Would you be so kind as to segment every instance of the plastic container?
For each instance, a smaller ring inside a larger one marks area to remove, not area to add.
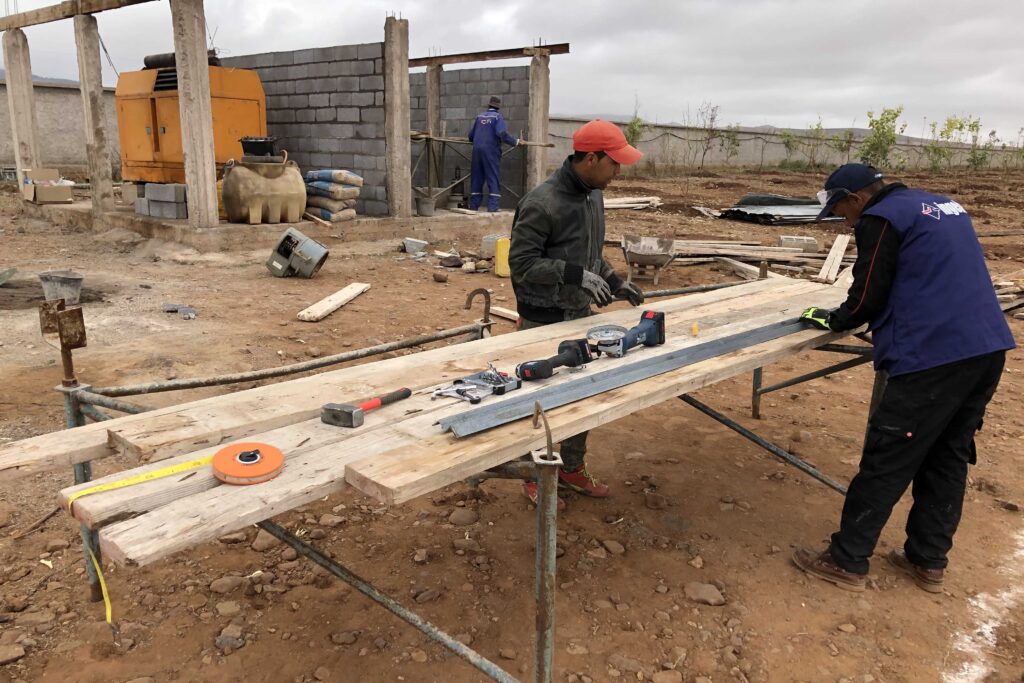
[[[496,276],[503,277],[510,277],[509,257],[510,243],[510,238],[506,237],[500,237],[495,241],[494,264],[494,270]]]
[[[481,238],[481,244],[480,253],[482,258],[487,259],[493,258],[495,254],[495,247],[497,240],[503,237],[507,237],[508,236],[500,233],[496,234],[487,235]]]
[[[46,271],[38,274],[43,288],[44,296],[46,300],[64,299],[66,305],[71,306],[79,303],[83,275],[70,271]]]

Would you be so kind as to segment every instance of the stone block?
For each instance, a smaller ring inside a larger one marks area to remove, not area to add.
[[[294,53],[290,51],[286,52],[280,52],[270,53],[272,58],[272,62],[275,66],[294,65]]]
[[[383,123],[385,119],[385,113],[382,108],[372,107],[364,108],[360,111],[360,119],[362,122],[377,123]]]
[[[358,45],[342,45],[340,46],[335,46],[330,48],[332,61],[349,60],[356,59],[358,54]]]
[[[288,95],[288,107],[295,109],[303,109],[309,107],[309,100],[308,95],[304,94]]]
[[[332,79],[332,92],[347,92],[358,91],[365,88],[360,88],[360,77],[352,76],[343,76]]]
[[[779,237],[778,244],[779,247],[800,247],[804,252],[811,253],[817,253],[819,250],[819,245],[817,239],[811,236],[791,236],[783,235]]]
[[[340,107],[335,110],[337,120],[341,122],[355,122],[360,120],[360,109],[356,107]]]
[[[287,68],[287,78],[290,80],[295,80],[304,79],[309,77],[309,64],[297,64]]]
[[[361,60],[360,61],[352,62],[352,74],[360,76],[369,75],[383,72],[375,67],[375,61]]]
[[[309,123],[316,121],[316,110],[306,108],[308,109],[293,110],[289,110],[295,114],[291,121],[295,122]]]
[[[170,202],[186,202],[186,186],[183,184],[171,184],[147,183],[145,187],[145,198],[151,201]]]
[[[350,95],[350,100],[349,105],[361,107],[369,106],[373,106],[375,98],[373,92],[355,92],[351,93],[347,93]]]
[[[383,43],[378,42],[376,43],[362,44],[357,46],[357,56],[360,60],[365,59],[373,59],[382,57],[383,53]]]
[[[166,201],[160,201],[149,199],[149,215],[153,217],[168,219],[182,219],[187,218],[187,206],[184,202]]]
[[[372,91],[376,90],[383,91],[384,87],[384,79],[382,75],[361,76],[359,79],[358,88],[351,88],[354,90]]]
[[[330,107],[315,109],[315,116],[316,122],[328,122],[336,120],[336,112],[341,110]]]
[[[144,197],[136,198],[134,203],[135,211],[136,215],[149,216],[149,200]]]

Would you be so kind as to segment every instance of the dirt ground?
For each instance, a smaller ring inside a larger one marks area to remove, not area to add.
[[[571,497],[559,523],[556,665],[558,681],[987,681],[1024,681],[1024,493],[1022,487],[1024,354],[1014,350],[985,422],[944,594],[926,594],[884,562],[883,554],[900,544],[909,497],[900,503],[873,559],[868,591],[858,596],[806,578],[788,560],[795,545],[823,545],[837,523],[843,498],[677,400],[620,420],[591,434],[590,468],[614,489],[606,501]],[[263,265],[266,252],[201,254],[120,231],[80,232],[25,218],[10,199],[0,215],[0,269],[16,266],[20,272],[0,292],[0,440],[14,440],[62,428],[59,355],[38,334],[39,270],[70,267],[85,273],[88,347],[75,353],[79,377],[95,386],[263,368],[459,325],[480,316],[460,308],[468,290],[493,287],[496,306],[515,307],[509,283],[490,274],[452,273],[448,284],[433,283],[434,264],[403,259],[389,245],[331,243],[332,255],[316,280],[272,279]],[[250,548],[256,529],[193,549],[144,569],[106,571],[122,639],[113,644],[99,604],[88,602],[79,532],[62,512],[19,541],[11,536],[54,508],[55,492],[72,479],[62,470],[0,488],[0,654],[26,653],[0,669],[0,681],[479,681],[481,674],[363,596],[277,545],[263,551]],[[518,676],[532,676],[534,515],[516,482],[486,482],[476,493],[463,483],[393,509],[350,491],[278,517],[363,577]],[[856,472],[873,376],[863,367],[765,396],[761,421],[749,418],[750,376],[722,382],[696,396],[845,482]],[[810,195],[822,181],[818,174],[731,172],[679,178],[622,177],[610,195],[660,195],[666,204],[658,211],[609,211],[609,233],[776,241],[778,234],[813,235],[825,249],[841,226],[766,227],[700,217],[690,205],[728,206],[747,190]],[[1019,177],[993,173],[969,179],[916,175],[905,178],[912,185],[951,194],[975,216],[978,232],[1018,231],[1016,236],[982,237],[992,274],[1010,275],[1024,267]],[[372,283],[369,292],[319,324],[297,322],[296,312],[353,280]],[[815,351],[765,369],[766,383],[821,367],[836,356]],[[658,286],[670,287],[733,279],[706,266],[673,267]],[[683,587],[695,580],[720,587],[726,604],[711,607],[688,600]],[[152,406],[210,395],[211,390],[139,397]],[[457,528],[447,518],[456,507],[473,507],[480,521]],[[191,322],[161,311],[165,302],[193,305],[199,316]],[[106,459],[93,465],[98,476],[131,466],[125,459]],[[227,626],[245,643],[240,649],[218,647],[216,640]],[[215,584],[241,584],[225,595],[211,590],[211,581],[227,577],[252,577]],[[341,518],[336,527],[319,524],[325,512]],[[1010,320],[1017,339],[1024,339],[1024,322]],[[621,270],[621,253],[608,248],[607,257]],[[512,332],[511,323],[498,322],[495,333]]]

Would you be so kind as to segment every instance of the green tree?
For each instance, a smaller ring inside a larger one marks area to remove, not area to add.
[[[802,142],[809,165],[812,170],[818,170],[818,164],[821,148],[827,144],[827,141],[820,117],[815,124],[808,127],[808,131]]]
[[[872,110],[867,112],[870,131],[864,139],[860,147],[860,162],[880,167],[889,165],[891,152],[896,143],[897,137],[905,131],[907,123],[899,124],[899,119],[904,109],[901,105],[894,108],[884,107],[877,118]]]
[[[627,142],[634,147],[640,141],[641,135],[650,128],[649,124],[640,116],[639,103],[638,99],[635,101],[633,114],[631,119],[626,125],[624,132]]]
[[[719,148],[725,158],[726,165],[730,164],[732,159],[738,154],[740,145],[738,137],[738,126],[734,124],[725,128],[721,132],[721,137],[719,141]]]
[[[849,163],[854,140],[854,134],[852,130],[847,130],[839,134],[832,135],[826,143],[827,146],[838,153],[843,163]]]
[[[800,147],[800,140],[798,136],[792,132],[787,130],[780,131],[780,137],[785,150],[785,164],[790,165],[792,156]]]
[[[721,135],[721,131],[717,128],[720,109],[719,105],[714,105],[710,102],[703,102],[698,111],[697,116],[697,121],[700,132],[700,137],[698,141],[701,154],[698,169],[703,169],[707,155],[715,140],[719,139]]]

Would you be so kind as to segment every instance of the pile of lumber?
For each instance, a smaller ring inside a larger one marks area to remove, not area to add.
[[[490,362],[509,370],[522,361],[550,356],[560,340],[580,337],[592,325],[608,323],[630,326],[636,323],[637,311],[627,308],[584,320],[567,322],[350,367],[0,445],[0,483],[59,466],[125,453],[145,465],[60,492],[63,503],[76,491],[210,455],[225,444],[240,440],[264,442],[281,448],[288,460],[280,477],[256,486],[231,486],[216,481],[208,467],[80,498],[73,504],[73,516],[97,531],[105,556],[118,563],[143,565],[310,502],[350,485],[391,505],[431,492],[545,444],[545,435],[525,419],[461,439],[440,431],[437,420],[473,408],[462,401],[430,401],[431,389],[482,369]],[[599,358],[580,373],[560,373],[547,381],[525,384],[511,398],[608,369],[610,363],[623,364],[794,319],[807,305],[837,305],[843,297],[842,289],[804,280],[777,278],[659,302],[658,309],[666,312],[668,341],[663,347],[635,349],[622,359]],[[837,339],[840,335],[808,329],[689,365],[552,410],[547,415],[555,442],[666,400]],[[328,402],[352,403],[404,385],[413,389],[413,397],[368,414],[362,428],[346,429],[323,425],[318,418],[321,405]],[[691,336],[694,323],[699,324],[699,336]]]
[[[1024,279],[1014,277],[1024,275],[1024,271],[1018,271],[1007,276],[1002,276],[995,279],[993,283],[994,288],[1001,307],[1003,311],[1009,313],[1018,309],[1024,307]],[[1016,313],[1014,317],[1020,318],[1024,317],[1021,313]]]
[[[659,208],[663,203],[660,197],[656,196],[649,196],[645,197],[634,197],[604,198],[604,209],[632,209],[637,210],[649,208]]]

